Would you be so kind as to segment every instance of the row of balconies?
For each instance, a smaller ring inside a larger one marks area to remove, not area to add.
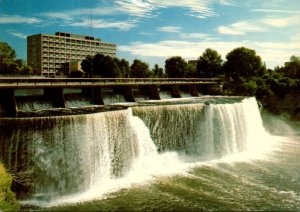
[[[76,45],[83,46],[81,45],[90,46],[100,46],[115,47],[115,45],[114,44],[99,42],[92,42],[77,40],[65,40],[60,38],[56,39],[49,39],[43,38],[42,42],[44,46],[45,45],[66,45],[70,44],[72,45]]]
[[[67,57],[78,57],[78,56],[82,57],[86,57],[88,55],[100,53],[107,54],[115,55],[115,52],[113,51],[95,51],[89,52],[91,51],[85,52],[80,51],[76,52],[72,52],[70,53],[65,51],[63,52],[48,52],[44,51],[42,55],[44,57],[56,57],[60,58]]]
[[[44,48],[43,47],[42,52],[57,53],[64,53],[62,54],[70,52],[73,53],[79,53],[88,55],[91,54],[95,54],[99,52],[107,52],[112,53],[116,52],[115,50],[111,49],[84,49],[72,50],[66,49],[50,48]]]

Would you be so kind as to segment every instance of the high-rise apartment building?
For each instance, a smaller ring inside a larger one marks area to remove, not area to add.
[[[89,36],[79,35],[61,32],[56,32],[55,35],[40,34],[32,35],[27,37],[27,64],[33,68],[34,73],[41,75],[48,76],[54,76],[58,72],[68,74],[69,70],[69,62],[74,61],[81,61],[89,55],[93,56],[98,53],[111,56],[112,57],[116,57],[116,44],[104,42],[103,43],[100,39]]]

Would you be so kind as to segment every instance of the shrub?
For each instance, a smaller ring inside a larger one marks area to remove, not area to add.
[[[19,209],[19,205],[15,197],[15,195],[11,190],[10,188],[12,183],[12,178],[6,171],[2,163],[0,163],[0,212],[1,210],[6,211],[18,211]]]

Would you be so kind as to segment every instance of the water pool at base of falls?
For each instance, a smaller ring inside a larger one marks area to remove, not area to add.
[[[28,194],[20,200],[23,210],[70,210],[147,211],[151,210],[176,211],[217,210],[299,210],[300,200],[300,166],[298,162],[300,154],[300,140],[297,134],[285,136],[273,136],[265,130],[255,98],[227,97],[209,97],[205,98],[186,98],[180,101],[146,101],[139,106],[117,111],[71,116],[24,118],[19,120],[7,119],[5,125],[0,128],[2,143],[0,149],[2,159],[9,169],[23,174],[23,180],[27,182]],[[23,124],[16,125],[16,121]]]

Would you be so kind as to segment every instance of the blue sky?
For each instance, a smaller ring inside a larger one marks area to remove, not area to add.
[[[34,34],[53,34],[58,31],[94,36],[108,42],[117,43],[117,57],[131,61],[136,58],[145,61],[152,67],[156,63],[163,67],[166,59],[172,56],[181,56],[185,59],[197,59],[206,48],[212,48],[219,52],[224,60],[227,53],[236,48],[242,46],[256,50],[257,54],[261,56],[269,69],[277,65],[282,66],[293,55],[300,56],[300,0],[249,0],[245,1],[233,0],[0,0],[0,41],[6,42],[16,50],[18,58],[26,59],[26,36]]]

